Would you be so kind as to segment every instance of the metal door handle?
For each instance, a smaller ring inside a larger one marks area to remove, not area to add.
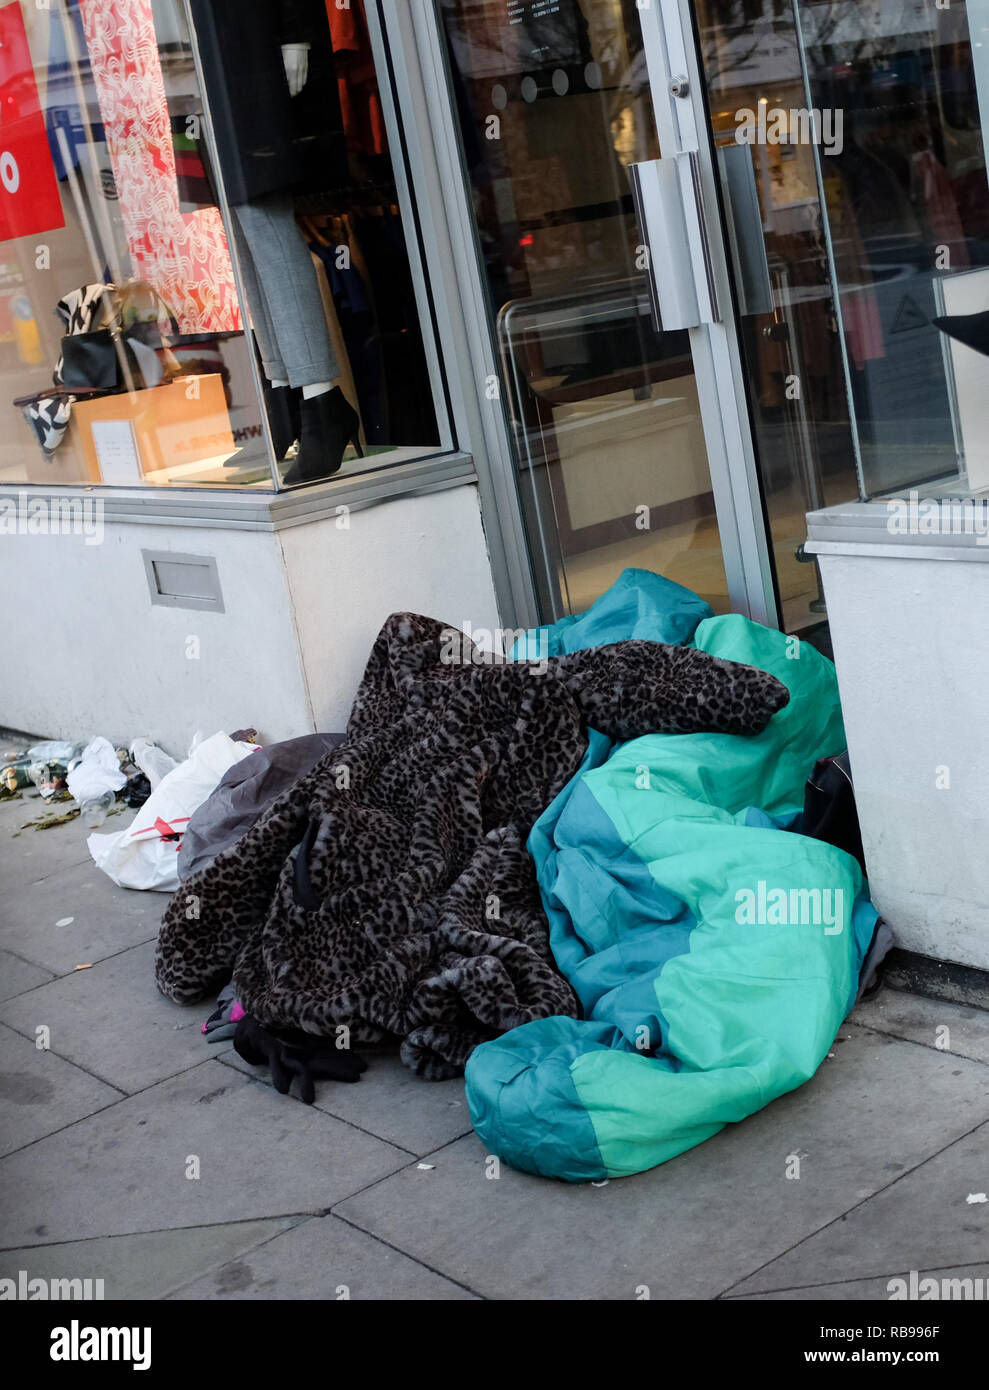
[[[752,148],[745,145],[729,144],[717,147],[717,157],[721,174],[721,185],[726,203],[728,241],[735,274],[735,284],[742,316],[774,312],[775,307]]]
[[[647,280],[654,326],[658,332],[689,328],[720,321],[709,238],[704,210],[697,154],[689,152],[629,165],[633,195],[643,245],[647,253]]]

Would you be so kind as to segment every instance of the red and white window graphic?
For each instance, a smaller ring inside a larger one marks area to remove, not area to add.
[[[16,0],[0,9],[0,242],[62,228],[65,221],[20,4]]]
[[[152,285],[186,333],[239,331],[242,325],[230,257],[220,211],[211,205],[186,214],[180,207],[172,131],[151,0],[80,0],[92,74],[109,151],[134,273]]]

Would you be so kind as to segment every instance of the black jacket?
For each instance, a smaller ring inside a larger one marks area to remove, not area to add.
[[[333,189],[346,182],[346,150],[325,0],[190,0],[202,65],[205,96],[211,110],[217,155],[229,202],[235,205],[286,189],[296,193],[313,193]],[[290,95],[282,58],[281,45],[295,42],[309,43],[309,75],[304,88],[295,98]]]

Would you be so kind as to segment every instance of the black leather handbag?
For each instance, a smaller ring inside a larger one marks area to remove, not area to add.
[[[122,373],[115,338],[120,338],[119,331],[104,328],[96,331],[63,336],[61,343],[62,361],[61,370],[62,384],[69,388],[92,388],[111,392],[117,390],[121,382]],[[128,350],[125,340],[121,340],[122,351],[126,354]]]
[[[93,331],[64,335],[61,341],[60,383],[68,388],[79,390],[92,389],[111,393],[131,388],[142,389],[158,385],[166,374],[173,375],[178,364],[162,361],[159,353],[168,358],[169,340],[162,335],[156,313],[158,301],[150,286],[137,282],[120,289],[107,286],[108,320],[104,326]],[[133,320],[123,330],[120,323],[128,318]],[[170,314],[173,331],[179,326]]]

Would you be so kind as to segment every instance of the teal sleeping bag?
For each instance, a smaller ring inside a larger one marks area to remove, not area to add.
[[[475,1049],[466,1070],[468,1104],[475,1129],[490,1151],[519,1169],[574,1182],[634,1174],[673,1157],[807,1081],[818,1068],[855,999],[860,969],[877,923],[858,863],[846,852],[786,829],[802,806],[805,782],[817,759],[845,749],[834,666],[809,645],[735,615],[717,616],[694,594],[645,571],[629,571],[585,614],[528,635],[517,653],[570,651],[632,637],[687,644],[770,672],[786,684],[792,698],[759,735],[648,735],[617,746],[592,730],[583,766],[534,826],[528,846],[536,864],[556,961],[580,998],[584,1019],[552,1018],[527,1024]]]

